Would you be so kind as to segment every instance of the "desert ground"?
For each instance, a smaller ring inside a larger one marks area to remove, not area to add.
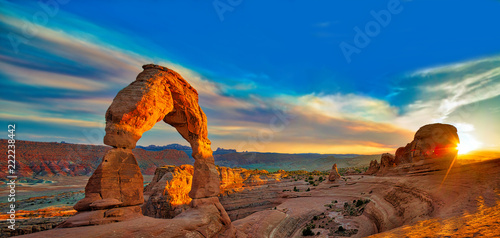
[[[412,174],[380,176],[360,175],[344,175],[333,183],[325,179],[323,174],[312,176],[315,186],[304,180],[310,180],[311,175],[291,175],[278,182],[263,185],[251,186],[239,192],[219,197],[221,202],[227,211],[239,235],[249,237],[302,237],[304,231],[309,229],[315,237],[364,237],[372,235],[379,237],[422,237],[431,236],[474,237],[478,236],[491,237],[500,235],[499,213],[500,209],[500,159],[461,165],[457,163],[450,171],[445,181],[446,170],[430,170]],[[90,233],[92,237],[175,237],[177,233],[181,234],[187,222],[192,218],[160,219],[143,216],[127,221],[103,225],[72,228],[58,228],[40,233],[35,233],[21,237],[88,237]],[[208,223],[202,219],[199,223]],[[82,184],[86,183],[82,177]]]
[[[72,208],[75,203],[84,197],[84,190],[90,176],[40,176],[36,178],[22,178],[16,182],[16,205],[18,209],[16,212],[16,223],[18,230],[11,233],[13,234],[37,232],[54,228],[59,224],[77,212]],[[0,237],[10,237],[11,231],[7,229],[8,219],[7,214],[4,213],[0,215],[1,220],[0,224],[2,228]],[[0,208],[3,211],[7,211],[10,203],[2,202]],[[144,182],[147,184],[152,179],[153,175],[144,175]],[[4,197],[8,196],[9,190],[5,189],[1,189],[0,196]],[[6,188],[7,186],[4,182],[0,188]]]

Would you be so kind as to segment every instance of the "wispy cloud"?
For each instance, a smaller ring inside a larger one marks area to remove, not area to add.
[[[61,124],[70,126],[81,127],[86,127],[93,128],[102,127],[104,124],[101,122],[72,119],[52,117],[32,115],[22,115],[12,114],[0,113],[0,118],[7,119],[5,120],[26,121],[37,122],[53,124]]]
[[[405,114],[395,120],[399,125],[409,128],[416,129],[418,125],[424,122],[454,122],[459,123],[466,119],[470,119],[472,112],[466,112],[468,118],[450,118],[450,115],[462,109],[464,106],[473,105],[500,95],[500,57],[494,57],[483,59],[422,70],[411,74],[411,80],[422,82],[422,85],[417,85],[412,88],[417,95],[417,100],[409,104],[404,107]]]
[[[337,20],[335,21],[328,21],[318,22],[313,25],[314,27],[319,28],[327,28],[333,25],[338,24],[341,22]]]
[[[96,91],[106,89],[109,85],[90,79],[57,73],[56,73],[22,67],[18,67],[12,64],[8,64],[0,62],[0,70],[12,80],[18,83],[33,86],[39,86],[43,88],[53,88],[80,91]]]
[[[181,64],[161,51],[143,48],[137,42],[148,42],[138,37],[131,39],[124,35],[91,23],[76,16],[66,16],[61,8],[61,19],[53,19],[52,24],[38,27],[39,31],[16,54],[0,48],[0,76],[4,76],[2,85],[17,86],[19,94],[5,94],[0,96],[4,111],[0,115],[0,121],[28,121],[41,127],[48,124],[69,126],[77,128],[103,128],[104,114],[116,93],[135,79],[143,64],[152,63],[163,65],[178,72],[198,91],[200,104],[208,116],[209,135],[215,147],[237,148],[242,141],[258,141],[258,135],[268,133],[271,128],[270,123],[278,112],[290,116],[290,123],[278,132],[273,133],[269,142],[250,145],[245,150],[273,151],[277,152],[370,153],[392,152],[410,140],[415,130],[425,124],[435,122],[452,122],[472,136],[471,124],[475,130],[480,127],[467,119],[452,119],[452,115],[466,106],[500,96],[500,57],[494,57],[416,71],[407,76],[390,96],[383,98],[360,94],[341,92],[327,94],[314,92],[301,94],[285,93],[256,82],[273,80],[265,73],[244,72],[237,76],[211,71],[188,64]],[[177,132],[164,124],[152,129],[140,143],[163,144],[163,140]],[[0,28],[21,34],[23,29],[20,13],[14,12],[3,15]],[[409,102],[398,104],[392,101],[408,95],[413,97]],[[328,28],[336,22],[320,22],[313,27]],[[67,139],[63,132],[59,134],[49,135],[47,139]],[[262,93],[262,89],[273,90],[274,94]],[[35,139],[40,138],[33,134],[29,138]]]
[[[397,113],[397,108],[391,106],[385,101],[370,97],[352,94],[344,94],[339,93],[332,95],[322,95],[310,94],[298,97],[283,97],[283,100],[304,108],[304,110],[313,110],[315,113],[334,118],[357,119],[379,122],[385,122],[395,117]]]
[[[109,81],[117,83],[123,83],[127,82],[127,76],[134,75],[130,72],[136,73],[144,60],[141,56],[115,47],[92,37],[88,37],[89,33],[81,31],[77,32],[67,29],[53,29],[49,27],[40,25],[36,25],[36,34],[23,45],[19,46],[19,52],[15,56],[27,57],[25,51],[33,51],[35,48],[42,55],[41,60],[50,65],[45,65],[46,69],[50,68],[51,61],[61,62],[65,62],[66,67],[70,67],[84,69],[92,69],[92,72],[86,72],[86,77],[95,80],[104,81]],[[3,21],[10,28],[12,32],[22,35],[25,25],[25,21],[11,16],[4,16]]]
[[[330,26],[331,24],[331,22],[330,21],[327,21],[323,22],[319,22],[314,25],[316,27],[321,28],[325,28]]]

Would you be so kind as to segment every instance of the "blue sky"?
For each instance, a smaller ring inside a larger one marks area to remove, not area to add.
[[[79,1],[63,0],[22,2],[0,0],[0,83],[2,87],[0,121],[4,124],[15,122],[18,126],[18,139],[41,141],[64,141],[77,143],[102,144],[105,111],[118,91],[133,81],[144,63],[157,63],[176,70],[200,92],[200,104],[207,115],[212,146],[253,151],[339,153],[371,153],[392,152],[412,139],[414,131],[423,125],[435,122],[451,123],[459,129],[462,144],[468,143],[469,148],[498,149],[500,127],[500,33],[498,29],[500,1],[490,0],[476,1],[472,4],[464,1],[307,1],[286,1]],[[159,123],[139,141],[140,145],[177,143],[186,144],[172,127]],[[344,55],[345,45],[351,46],[354,53]]]

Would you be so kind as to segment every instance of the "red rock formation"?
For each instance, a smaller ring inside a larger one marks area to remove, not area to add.
[[[337,180],[337,179],[341,178],[340,174],[338,173],[337,164],[334,164],[332,167],[332,168],[329,175],[328,180],[332,182]]]
[[[404,147],[400,147],[396,152],[396,156],[395,160],[399,163],[417,162],[418,160],[429,159],[429,158],[436,159],[455,156],[457,152],[456,148],[458,143],[460,142],[458,137],[457,130],[454,126],[446,124],[441,124],[437,123],[423,126],[416,133],[413,141]]]
[[[217,167],[219,173],[220,185],[220,194],[226,194],[241,188],[248,177],[248,176],[249,175],[245,174],[246,169],[233,169],[225,167]]]
[[[191,199],[188,195],[191,188],[191,183],[193,176],[193,166],[189,165],[175,166],[166,165],[157,169],[151,183],[144,188],[144,193],[147,200],[143,207],[143,214],[149,216],[159,218],[172,218],[179,214],[183,211],[187,209]],[[280,181],[283,175],[282,173],[271,174],[264,170],[258,171],[239,168],[234,169],[225,167],[216,167],[220,178],[220,195],[227,195],[232,193],[241,191],[248,187],[266,184]]]
[[[379,171],[380,167],[380,164],[376,161],[378,160],[372,160],[370,163],[369,167],[365,173],[363,174],[367,175],[371,175],[375,174]]]
[[[104,139],[105,144],[121,148],[133,148],[144,132],[152,128],[155,123],[161,120],[173,126],[190,144],[193,150],[193,156],[195,160],[194,171],[195,175],[190,196],[194,198],[201,198],[215,196],[219,193],[219,183],[210,146],[211,143],[207,137],[206,117],[198,104],[198,92],[193,88],[177,73],[164,67],[155,65],[144,65],[144,71],[139,74],[134,82],[119,92],[106,113],[106,135]]]
[[[101,164],[96,170],[89,180],[85,189],[86,197],[73,206],[78,211],[98,210],[107,208],[102,204],[108,204],[113,200],[111,207],[141,205],[144,201],[142,189],[143,185],[143,178],[136,160],[131,149],[123,149],[115,148],[106,153]],[[101,201],[106,199],[106,203]]]
[[[377,172],[377,174],[383,174],[387,173],[388,170],[397,166],[398,164],[396,163],[395,156],[391,154],[387,153],[385,153],[381,155],[381,160],[379,168]]]
[[[380,166],[381,168],[390,167],[395,167],[396,165],[395,159],[394,155],[388,153],[384,153],[383,155],[382,153]]]
[[[146,198],[146,203],[142,206],[143,214],[151,217],[162,218],[172,218],[189,208],[189,205],[192,200],[188,195],[191,188],[192,179],[194,170],[192,165],[172,166],[168,165],[156,169],[155,175],[150,183],[144,189],[144,194]]]
[[[376,161],[371,163],[369,168],[365,174],[376,174],[381,175],[393,172],[402,173],[407,173],[413,170],[419,170],[423,171],[428,170],[440,170],[448,168],[456,157],[458,152],[456,149],[459,140],[456,128],[452,125],[435,123],[423,126],[416,133],[412,142],[407,144],[405,147],[401,147],[396,150],[395,156],[387,153],[382,155],[380,165]],[[401,169],[401,164],[413,164],[412,166],[407,166]],[[420,161],[418,165],[414,164]],[[397,167],[395,170],[391,169]]]
[[[219,175],[215,166],[211,148],[211,143],[207,136],[207,123],[206,117],[198,104],[198,92],[193,88],[177,73],[164,67],[155,65],[143,65],[144,71],[137,76],[136,80],[119,92],[106,112],[106,134],[104,138],[104,143],[113,147],[104,157],[99,167],[89,180],[86,189],[85,197],[75,205],[75,209],[82,211],[93,209],[104,209],[110,206],[126,207],[111,214],[115,217],[129,217],[128,210],[137,211],[127,207],[144,203],[142,175],[131,149],[135,148],[137,142],[145,131],[150,130],[155,124],[161,120],[171,125],[190,143],[195,161],[191,189],[188,196],[193,199],[190,206],[202,210],[206,208],[214,208],[219,214],[220,219],[212,225],[219,225],[228,232],[233,232],[234,228],[227,214],[216,196],[220,193]],[[87,221],[91,225],[107,221],[107,211],[98,210],[80,213],[66,221],[63,226],[69,227],[82,225]]]

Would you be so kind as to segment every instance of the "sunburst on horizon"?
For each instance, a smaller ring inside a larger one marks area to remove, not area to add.
[[[459,133],[460,143],[457,144],[458,155],[459,154],[466,154],[472,151],[477,150],[481,148],[482,143],[478,140],[472,135],[468,133]]]

